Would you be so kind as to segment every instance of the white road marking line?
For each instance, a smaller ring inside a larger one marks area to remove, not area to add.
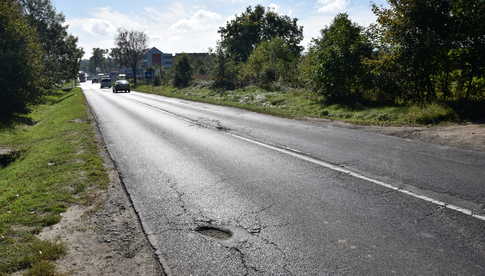
[[[226,132],[231,136],[241,140],[267,148],[276,151],[295,157],[299,159],[313,163],[332,170],[340,172],[365,181],[370,182],[389,189],[397,191],[402,193],[434,204],[448,209],[453,210],[480,220],[485,221],[485,215],[480,215],[473,212],[472,210],[437,200],[427,196],[418,194],[414,192],[391,185],[379,180],[374,179],[333,164],[296,152],[290,149],[287,149],[275,146],[262,142],[241,136],[233,132]]]

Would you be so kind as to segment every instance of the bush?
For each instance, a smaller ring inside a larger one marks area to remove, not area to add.
[[[236,88],[238,81],[238,72],[239,66],[224,53],[221,47],[218,47],[216,55],[216,64],[214,70],[213,77],[214,79],[213,88],[219,89],[223,89],[232,90]]]
[[[255,82],[259,84],[267,85],[275,81],[294,82],[296,79],[296,60],[297,58],[283,39],[278,37],[268,41],[261,42],[251,54],[247,62],[243,67],[242,74],[243,79]]]
[[[158,74],[156,74],[154,78],[154,86],[161,86],[162,81],[160,75]]]
[[[28,112],[28,104],[34,103],[39,99],[42,94],[42,78],[41,74],[43,70],[42,61],[43,54],[35,32],[31,26],[27,23],[17,2],[18,1],[9,0],[0,2],[0,77],[0,120],[7,120],[13,116],[19,114],[24,114]]]
[[[313,62],[310,70],[313,87],[318,93],[325,97],[326,103],[339,103],[346,104],[353,103],[360,98],[367,85],[368,78],[366,69],[363,63],[364,59],[370,57],[372,53],[372,48],[370,43],[365,36],[361,27],[350,21],[347,14],[339,14],[334,19],[331,25],[321,31],[321,38],[315,40],[310,53],[315,56],[309,60]]]
[[[175,65],[174,86],[180,88],[186,87],[188,86],[192,79],[192,69],[188,58],[187,55],[182,55],[182,57],[178,59]]]

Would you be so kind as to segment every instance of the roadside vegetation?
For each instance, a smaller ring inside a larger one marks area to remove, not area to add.
[[[79,63],[84,51],[77,46],[77,38],[67,32],[64,16],[56,11],[50,0],[2,0],[0,4],[0,182],[0,276],[26,269],[26,275],[55,275],[55,266],[52,261],[61,257],[66,251],[65,245],[59,242],[41,240],[36,236],[43,228],[58,223],[61,218],[60,213],[64,212],[71,204],[88,204],[90,200],[87,189],[91,187],[104,187],[108,181],[98,150],[82,93],[79,88],[71,89],[79,71]]]
[[[67,81],[76,78],[79,70],[79,63],[83,53],[82,49],[77,47],[77,38],[67,33],[67,27],[63,14],[57,13],[50,0],[5,0],[0,2],[0,88],[0,123],[14,120],[18,117],[28,113],[32,104],[38,103],[42,96],[50,90],[60,86]]]
[[[319,37],[314,38],[304,52],[300,44],[303,39],[303,31],[296,18],[279,14],[262,6],[249,7],[242,13],[237,15],[218,30],[221,38],[216,47],[202,60],[179,55],[171,69],[153,68],[156,77],[149,84],[155,87],[139,86],[138,90],[194,100],[234,106],[291,117],[319,117],[343,120],[365,124],[398,125],[434,124],[444,122],[482,121],[485,116],[485,24],[485,4],[480,0],[427,1],[409,0],[389,0],[386,7],[374,5],[373,10],[378,22],[365,28],[351,21],[346,13],[337,14],[329,26],[323,26]]]
[[[91,200],[87,191],[91,188],[104,188],[108,180],[94,137],[94,131],[89,121],[85,100],[79,87],[70,91],[54,90],[42,99],[44,103],[34,107],[29,117],[34,124],[27,125],[20,123],[0,128],[0,146],[13,149],[19,153],[14,161],[0,168],[0,275],[32,267],[37,270],[48,269],[52,266],[49,262],[62,256],[66,249],[62,243],[40,240],[35,236],[45,227],[58,223],[61,218],[60,213],[64,212],[71,204],[89,204]],[[50,274],[34,274],[32,275],[50,275]]]
[[[304,89],[294,88],[285,88],[283,93],[281,88],[267,89],[256,86],[249,86],[233,90],[216,90],[211,88],[211,83],[206,81],[196,81],[190,86],[182,89],[171,86],[138,85],[137,91],[177,98],[214,104],[230,106],[273,115],[291,118],[302,118],[306,117],[339,120],[357,124],[388,126],[389,125],[417,125],[436,124],[442,122],[456,122],[459,117],[452,109],[446,106],[437,104],[392,106],[352,106],[337,104],[321,104],[321,97],[315,95]]]

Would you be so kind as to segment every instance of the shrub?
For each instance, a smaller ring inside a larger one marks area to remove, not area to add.
[[[192,79],[192,69],[188,58],[187,55],[182,55],[182,57],[178,59],[175,65],[174,84],[174,86],[180,88],[187,87],[191,81]]]
[[[349,20],[347,14],[339,14],[334,19],[331,25],[321,31],[321,38],[315,40],[310,52],[316,57],[311,58],[312,65],[310,70],[313,87],[318,93],[325,97],[325,100],[330,103],[341,103],[345,104],[354,103],[357,99],[361,97],[368,80],[367,75],[367,71],[363,63],[364,59],[371,56],[372,50],[371,44],[363,33],[363,29]]]

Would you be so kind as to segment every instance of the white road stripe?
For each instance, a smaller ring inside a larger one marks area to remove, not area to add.
[[[275,146],[239,135],[233,132],[228,132],[229,135],[238,139],[254,144],[276,151],[295,157],[299,159],[313,163],[332,170],[347,174],[353,177],[367,181],[389,189],[397,191],[408,195],[434,204],[442,207],[462,213],[480,220],[485,221],[485,215],[480,215],[475,213],[471,210],[428,197],[428,196],[418,194],[414,192],[391,185],[382,181],[371,178],[344,168],[300,153],[290,149],[287,149]]]

